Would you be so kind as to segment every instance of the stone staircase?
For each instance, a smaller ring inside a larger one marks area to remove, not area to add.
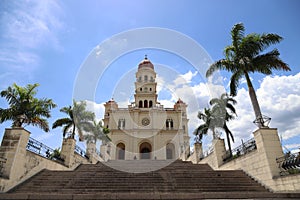
[[[139,160],[129,161],[110,161],[106,163],[88,164],[83,164],[73,171],[56,171],[44,170],[23,183],[14,188],[7,193],[0,194],[0,199],[250,199],[280,199],[291,198],[300,199],[300,194],[276,194],[269,191],[249,177],[242,170],[226,171],[215,171],[206,164],[201,164],[195,165],[190,162],[182,161]]]

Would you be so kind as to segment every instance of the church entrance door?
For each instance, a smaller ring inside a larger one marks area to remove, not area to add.
[[[175,154],[174,156],[175,152],[175,148],[174,144],[170,143],[168,143],[166,147],[166,158],[169,159],[174,159],[175,158]]]
[[[140,159],[151,159],[151,153],[152,149],[151,144],[147,143],[149,142],[145,142],[141,144],[140,147]]]
[[[126,159],[125,158],[125,145],[123,143],[119,143],[117,146],[117,156],[116,154],[117,159],[122,160]]]

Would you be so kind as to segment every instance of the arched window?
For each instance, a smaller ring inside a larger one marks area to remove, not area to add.
[[[149,91],[152,91],[152,88],[149,88]]]
[[[148,90],[147,86],[146,88],[145,86],[144,91],[147,92]]]
[[[124,160],[125,158],[125,144],[121,143],[118,143],[116,147],[117,147],[116,154],[116,158],[119,160]]]
[[[148,108],[148,101],[146,100],[144,100],[144,108]]]
[[[143,106],[143,101],[141,99],[139,102],[139,108],[142,108]]]
[[[153,104],[153,103],[150,99],[149,104],[149,108],[152,108]]]
[[[142,88],[140,88],[140,91],[142,91]]]
[[[138,82],[141,82],[142,81],[142,77],[139,77],[138,80]]]
[[[124,129],[125,127],[125,119],[119,119],[118,124],[118,128],[120,129]]]
[[[146,74],[144,77],[144,81],[147,82],[148,80],[148,76]]]
[[[174,126],[173,121],[172,119],[167,119],[166,122],[166,129],[173,129]]]

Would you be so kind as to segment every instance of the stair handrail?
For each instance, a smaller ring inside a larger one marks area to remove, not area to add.
[[[30,136],[26,147],[26,149],[31,152],[32,152],[41,156],[45,158],[50,159],[51,154],[55,151],[54,150],[46,145],[31,137]]]

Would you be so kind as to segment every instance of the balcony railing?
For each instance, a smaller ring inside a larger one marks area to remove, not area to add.
[[[225,152],[227,153],[226,154],[223,158],[223,161],[226,162],[227,162],[238,157],[249,153],[256,149],[257,149],[256,143],[254,139],[254,138],[251,139],[245,142],[241,142],[243,143],[241,145],[237,147],[232,150],[232,156],[230,156],[230,154],[229,150]]]
[[[85,151],[78,146],[76,144],[75,149],[75,153],[76,153],[85,158],[87,158],[86,153]]]
[[[50,155],[53,154],[54,150],[53,149],[38,141],[30,137],[27,145],[26,149],[41,156],[46,158],[50,158]]]
[[[278,163],[278,166],[280,170],[280,175],[284,176],[284,175],[300,173],[300,152],[295,153],[291,153],[289,152],[285,154],[285,156],[278,158],[276,158],[276,162]]]

